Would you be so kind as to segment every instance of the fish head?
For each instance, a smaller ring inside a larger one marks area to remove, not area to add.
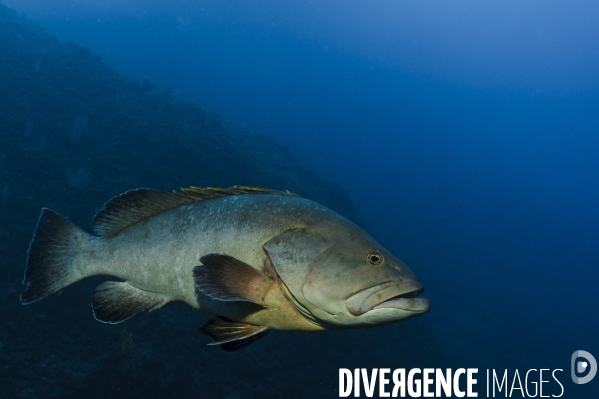
[[[281,280],[282,286],[288,298],[301,313],[316,323],[333,328],[349,328],[388,324],[426,313],[430,307],[430,301],[426,298],[417,298],[425,289],[409,268],[362,230],[353,225],[345,228],[332,228],[328,226],[317,228],[303,228],[290,230],[269,241],[264,247]]]

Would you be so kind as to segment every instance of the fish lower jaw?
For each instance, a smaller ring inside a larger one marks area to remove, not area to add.
[[[379,304],[374,307],[387,303],[406,299],[414,298],[421,294],[424,290],[424,287],[420,287],[412,291],[406,292],[386,299]]]
[[[381,308],[394,307],[400,304],[399,300],[413,298],[422,293],[425,288],[417,281],[409,281],[405,282],[388,282],[363,290],[352,296],[346,300],[346,307],[349,313],[357,317],[366,313],[377,307]]]
[[[418,298],[414,297],[404,298],[400,297],[400,298],[395,297],[381,303],[381,304],[375,306],[372,310],[383,309],[397,309],[419,314],[426,313],[430,308],[430,300],[427,298]]]

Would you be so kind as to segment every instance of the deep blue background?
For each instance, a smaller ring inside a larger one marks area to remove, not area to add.
[[[594,1],[374,1],[172,1],[163,6],[157,1],[79,1],[76,5],[61,1],[8,0],[5,4],[25,13],[57,36],[86,46],[128,75],[145,77],[221,114],[228,123],[271,135],[292,148],[305,162],[348,189],[366,226],[384,244],[408,264],[425,284],[434,306],[429,315],[452,351],[464,362],[458,367],[564,368],[563,381],[569,381],[569,355],[579,348],[599,355],[599,319],[597,290],[599,255],[599,5]],[[569,382],[565,393],[581,389]]]

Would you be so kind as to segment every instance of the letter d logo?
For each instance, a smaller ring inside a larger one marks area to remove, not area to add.
[[[597,363],[594,357],[588,352],[582,350],[578,350],[573,353],[571,360],[571,376],[574,383],[579,384],[585,384],[589,382],[593,379],[596,374],[597,370]],[[590,369],[587,375],[583,377],[577,377],[576,373],[584,373],[590,364]],[[578,361],[576,360],[581,357],[586,359],[586,361]]]

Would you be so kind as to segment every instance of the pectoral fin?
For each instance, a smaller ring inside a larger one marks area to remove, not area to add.
[[[265,306],[264,302],[264,298],[274,281],[274,280],[255,268],[231,256],[224,254],[213,253],[203,256],[200,260],[203,264],[193,268],[194,282],[198,290],[208,296],[214,299],[224,301],[246,301]]]
[[[236,323],[222,317],[218,317],[211,320],[199,330],[214,339],[214,342],[207,345],[222,345],[222,349],[228,352],[233,352],[242,349],[267,335],[269,331],[264,326]]]

